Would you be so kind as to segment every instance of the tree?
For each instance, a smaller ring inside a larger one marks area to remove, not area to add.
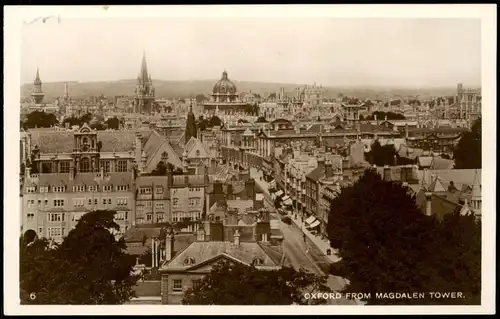
[[[153,176],[166,176],[167,174],[167,166],[163,161],[159,161],[156,167],[151,173],[150,175]]]
[[[256,123],[267,123],[267,121],[264,116],[259,116],[257,120],[256,119]]]
[[[208,99],[202,94],[199,94],[195,96],[195,98],[197,103],[201,103],[205,101],[206,100]]]
[[[368,170],[355,184],[342,190],[338,197],[332,200],[327,229],[331,246],[338,249],[342,262],[342,270],[349,282],[343,292],[359,292],[370,293],[372,297],[364,300],[369,304],[471,304],[480,291],[479,281],[480,275],[480,226],[475,226],[473,219],[461,220],[457,214],[440,223],[436,218],[424,215],[416,206],[415,200],[400,183],[384,180],[374,171]],[[430,299],[430,291],[462,291],[472,294],[465,299]],[[425,294],[425,299],[402,299],[376,298],[376,293],[396,293],[421,292]]]
[[[106,120],[105,123],[106,124],[108,129],[118,130],[120,126],[120,121],[117,117],[113,117]]]
[[[391,166],[399,164],[394,159],[397,154],[394,145],[392,144],[382,146],[378,140],[376,140],[371,144],[371,148],[367,155],[367,159],[370,164],[379,166],[383,166],[387,165]]]
[[[475,121],[470,132],[465,132],[454,150],[455,169],[480,169],[482,166],[482,157],[481,142],[482,138],[481,125],[481,117]]]
[[[42,111],[35,111],[28,114],[25,121],[20,123],[23,129],[36,128],[36,127],[41,128],[45,128],[54,126],[59,124],[56,115],[50,113],[46,113]]]
[[[114,221],[115,211],[93,211],[84,215],[59,246],[44,239],[36,240],[29,245],[21,244],[21,280],[20,287],[22,292],[21,297],[23,303],[44,304],[122,304],[134,296],[133,287],[137,280],[136,276],[131,275],[132,268],[135,263],[135,258],[125,253],[125,242],[121,239],[117,241],[112,233],[120,228]],[[36,295],[34,301],[28,297],[31,293]]]
[[[221,126],[222,124],[222,122],[220,118],[216,116],[213,116],[210,120],[210,127],[217,126]]]
[[[308,304],[313,301],[324,304],[326,300],[308,300],[303,297],[306,292],[331,292],[326,285],[326,277],[319,276],[301,270],[297,271],[289,267],[285,267],[279,270],[266,271],[257,269],[253,266],[248,266],[238,263],[220,262],[213,267],[210,273],[203,278],[199,286],[186,291],[182,303],[189,305],[277,305]]]

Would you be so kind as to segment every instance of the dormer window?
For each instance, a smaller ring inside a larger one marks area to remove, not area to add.
[[[54,186],[53,188],[53,192],[63,192],[65,191],[65,187],[63,186]]]
[[[97,191],[97,187],[96,185],[92,185],[88,187],[88,190],[91,192],[95,192]]]
[[[194,258],[190,257],[186,258],[184,261],[184,265],[194,265],[196,263]]]
[[[256,266],[260,266],[264,264],[263,259],[261,258],[254,258],[252,262],[252,264]]]
[[[84,192],[85,190],[85,186],[81,185],[82,186],[73,186],[73,191],[76,192]]]
[[[36,189],[36,188],[35,186],[31,186],[26,188],[28,194],[29,193],[35,193]]]
[[[112,185],[106,185],[103,187],[103,191],[105,192],[109,192],[112,191]]]

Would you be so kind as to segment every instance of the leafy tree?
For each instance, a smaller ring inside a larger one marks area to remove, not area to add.
[[[482,159],[481,142],[482,138],[481,127],[481,117],[477,120],[476,120],[470,132],[465,132],[454,150],[455,169],[480,169],[482,166]]]
[[[387,165],[391,166],[399,163],[393,159],[397,155],[394,145],[386,145],[382,146],[378,140],[376,140],[371,144],[371,148],[367,155],[367,159],[369,163],[379,166],[383,166]]]
[[[105,123],[109,129],[118,130],[120,126],[120,121],[117,117],[113,117],[106,120]]]
[[[210,120],[210,127],[216,126],[220,126],[222,125],[222,121],[219,117],[215,116],[213,116]]]
[[[195,96],[195,98],[197,103],[201,103],[207,100],[207,99],[203,94],[199,94]]]
[[[60,245],[50,243],[45,239],[36,240],[28,245],[22,242],[21,249],[21,298],[23,303],[48,304],[122,304],[134,296],[133,287],[136,283],[137,277],[130,274],[136,258],[125,253],[125,242],[121,238],[118,242],[112,233],[120,228],[114,221],[114,211],[93,211],[84,215]],[[36,294],[36,299],[32,300],[28,296],[32,293]]]
[[[325,284],[326,278],[301,270],[297,271],[290,267],[269,271],[259,270],[252,266],[248,266],[237,263],[220,262],[214,266],[209,274],[203,278],[199,286],[186,291],[182,303],[189,305],[277,305],[308,304],[314,301],[325,304],[325,300],[306,300],[303,294],[307,292],[331,292]]]
[[[332,200],[327,229],[331,246],[338,249],[342,262],[342,270],[349,282],[343,292],[358,292],[371,293],[372,298],[364,300],[369,304],[470,304],[474,303],[480,291],[480,234],[480,226],[474,225],[474,218],[462,219],[458,214],[447,216],[441,224],[436,218],[424,215],[416,206],[415,200],[400,183],[384,180],[374,171],[368,170],[356,183],[343,189],[337,198]],[[471,294],[464,299],[430,299],[429,293],[422,299],[385,299],[375,298],[376,293],[417,292],[427,293],[431,291],[460,291]]]
[[[90,128],[97,130],[105,130],[107,128],[106,125],[101,122],[97,121],[90,123]]]
[[[260,116],[256,121],[258,123],[267,123],[267,121],[264,116]]]
[[[150,175],[155,176],[166,176],[167,174],[167,166],[163,161],[159,161],[155,169],[152,171]]]
[[[21,123],[22,129],[37,128],[45,128],[60,124],[59,123],[55,114],[50,113],[46,113],[42,111],[35,111],[28,114],[25,121]]]

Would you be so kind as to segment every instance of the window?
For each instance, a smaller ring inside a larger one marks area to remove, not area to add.
[[[150,187],[141,187],[139,192],[141,193],[139,194],[151,194],[152,190]]]
[[[109,192],[112,191],[112,185],[106,185],[103,187],[103,191],[105,192]]]
[[[92,200],[90,197],[88,200],[88,204],[89,206],[92,205]]]
[[[261,258],[255,258],[253,261],[253,265],[258,265],[256,266],[263,265],[264,262],[263,261]]]
[[[83,207],[84,205],[84,199],[80,198],[77,198],[73,199],[73,206],[76,207]]]
[[[27,204],[28,208],[30,208],[34,206],[34,200],[27,200]]]
[[[73,186],[73,192],[84,192],[85,190],[85,186],[81,185],[82,186]]]
[[[127,161],[125,160],[119,160],[117,163],[117,172],[127,172],[128,168],[127,170]]]
[[[98,188],[97,185],[92,185],[88,187],[88,190],[91,192],[96,192]]]
[[[52,163],[50,162],[42,162],[42,173],[52,173]]]
[[[30,221],[34,221],[34,213],[28,213],[27,216],[27,220]]]
[[[150,213],[146,214],[146,220],[149,222],[153,221],[152,220],[152,215],[153,214]]]
[[[192,288],[195,289],[196,289],[201,286],[201,280],[199,279],[195,279],[197,280],[192,280]]]
[[[98,199],[96,199],[98,198],[94,199],[94,205],[97,205],[98,203]]]
[[[164,214],[162,213],[157,213],[156,218],[157,216],[157,223],[161,223],[164,222]]]
[[[107,203],[107,199],[105,198],[102,199],[103,205],[106,205]]]
[[[200,151],[198,150],[196,150],[196,156],[199,157],[200,155]]]
[[[117,201],[117,205],[121,206],[123,205],[127,205],[127,198],[118,198]]]
[[[173,279],[173,286],[172,291],[177,292],[182,292],[183,288],[182,290],[182,279]]]
[[[64,161],[59,163],[59,172],[62,173],[69,173],[70,169],[70,162],[68,161]]]
[[[127,191],[128,187],[127,185],[118,185],[117,187],[117,191]]]
[[[161,159],[166,165],[168,158],[168,154],[167,152],[163,152],[161,155]]]
[[[156,187],[155,191],[157,195],[158,194],[162,194],[163,192],[163,187]]]
[[[56,207],[60,207],[64,206],[64,200],[62,199],[56,199],[58,200],[54,200],[54,206]]]
[[[146,201],[145,204],[146,207],[152,207],[152,202],[150,201]]]
[[[178,205],[178,198],[174,198],[173,201],[173,207],[177,207]]]
[[[74,222],[78,222],[85,213],[86,212],[75,212],[74,214],[73,212],[72,221]]]
[[[161,201],[155,203],[155,208],[159,209],[163,209],[164,207],[164,203]]]
[[[65,191],[65,187],[63,186],[54,186],[53,188],[53,192],[63,192]]]
[[[49,228],[48,229],[48,234],[49,238],[56,238],[61,237],[63,233],[62,228],[58,227],[51,227]]]
[[[115,215],[115,220],[128,220],[128,212],[124,212],[121,211],[117,212],[116,217]]]
[[[40,191],[41,193],[45,193],[48,192],[48,187],[46,186],[42,186],[41,188],[40,186]]]
[[[90,162],[89,158],[82,158],[80,161],[80,172],[90,172],[91,168],[90,166]]]
[[[49,213],[48,216],[48,221],[51,222],[59,222],[64,221],[64,213]]]
[[[195,259],[191,257],[189,257],[184,260],[184,265],[194,265],[195,263]]]
[[[26,188],[27,193],[34,193],[36,191],[36,187],[32,186]]]
[[[137,206],[136,210],[138,211],[136,212],[141,214],[144,213],[144,206]]]
[[[104,173],[109,173],[110,171],[110,162],[108,161],[101,161],[102,165],[102,166]]]
[[[137,224],[144,224],[144,219],[142,217],[138,217],[140,218],[137,218]]]

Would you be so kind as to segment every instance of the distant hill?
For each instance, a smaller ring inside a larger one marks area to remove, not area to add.
[[[387,95],[394,98],[398,96],[403,97],[419,95],[421,97],[455,95],[456,88],[435,88],[423,89],[401,88],[354,87],[324,87],[326,97],[331,98],[338,97],[340,93],[345,96],[353,96],[361,99],[370,98],[377,98],[384,99]],[[76,98],[104,95],[108,97],[119,96],[133,96],[136,84],[136,80],[121,80],[117,81],[97,82],[68,82],[69,92],[70,96]],[[172,81],[158,80],[153,80],[157,97],[168,99],[178,97],[183,98],[200,94],[208,95],[212,89],[217,80]],[[263,95],[273,92],[278,92],[282,86],[286,92],[292,92],[295,88],[304,85],[296,84],[289,84],[257,82],[233,81],[237,87],[239,92],[249,92],[249,91]],[[46,95],[46,99],[50,100],[64,95],[64,82],[54,82],[50,83],[43,83],[43,90]],[[21,97],[28,97],[32,91],[33,84],[25,84],[21,86]]]

